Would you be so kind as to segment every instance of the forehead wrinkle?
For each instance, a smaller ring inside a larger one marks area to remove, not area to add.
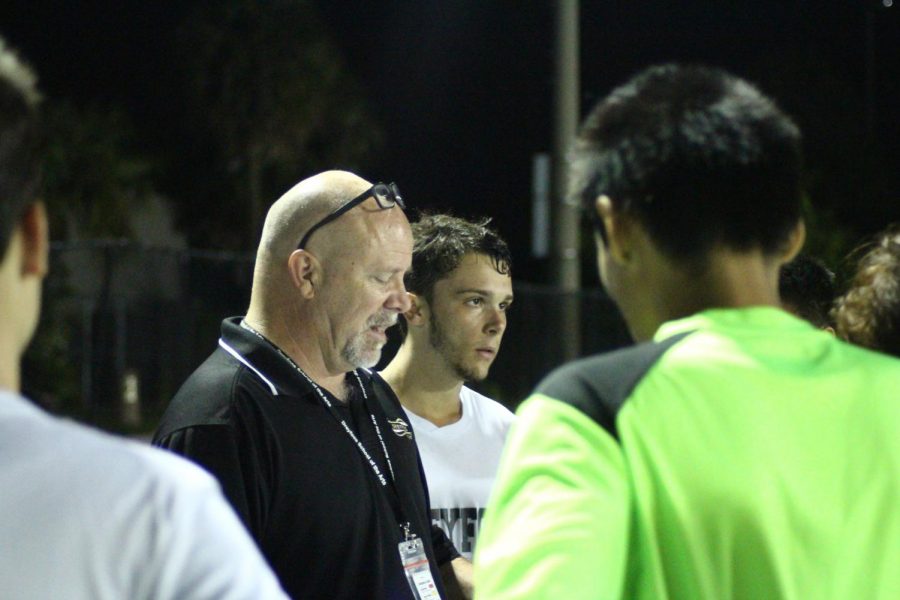
[[[477,294],[488,297],[500,297],[513,298],[512,278],[507,274],[501,274],[494,270],[489,273],[473,274],[461,280],[453,281],[459,275],[458,271],[454,271],[454,275],[435,282],[436,286],[442,284],[448,288],[448,293],[455,296],[470,294]]]
[[[473,294],[477,294],[485,296],[499,296],[504,295],[508,297],[512,297],[512,294],[503,294],[503,292],[492,291],[488,289],[478,288],[470,288],[465,288],[454,291],[454,294],[458,295]]]
[[[378,231],[367,222],[367,210],[360,210],[369,203],[369,198],[360,205],[353,208],[316,231],[307,244],[307,249],[323,258],[341,258],[350,259],[369,252],[377,241]],[[343,199],[339,206],[349,199]]]
[[[493,292],[485,290],[471,289],[467,290],[461,290],[454,295],[458,297],[474,294],[491,301],[501,301],[512,302],[514,298],[513,293]]]
[[[404,213],[397,207],[386,209],[380,208],[374,199],[368,199],[361,205],[355,208],[327,226],[341,224],[327,237],[332,257],[341,257],[352,261],[367,258],[375,259],[379,256],[402,254],[410,263],[412,251],[412,236]],[[403,271],[410,269],[408,264],[401,269],[389,269]]]

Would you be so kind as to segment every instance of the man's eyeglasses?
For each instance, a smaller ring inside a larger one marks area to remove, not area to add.
[[[338,218],[370,197],[374,198],[381,209],[388,209],[398,205],[402,210],[406,208],[399,189],[395,183],[385,184],[379,182],[360,195],[350,200],[326,216],[311,227],[298,244],[297,249],[304,249],[310,237],[316,230]]]

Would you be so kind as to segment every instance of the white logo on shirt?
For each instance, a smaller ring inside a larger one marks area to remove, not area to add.
[[[391,426],[393,432],[399,437],[405,437],[411,440],[413,436],[408,425],[402,418],[398,418],[394,420],[387,419],[389,420],[387,421]]]

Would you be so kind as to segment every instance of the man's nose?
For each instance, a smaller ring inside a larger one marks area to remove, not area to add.
[[[506,312],[495,306],[491,311],[491,312],[485,325],[485,332],[496,335],[502,334],[505,330],[507,319]]]
[[[391,292],[385,304],[385,308],[396,311],[400,313],[406,313],[411,307],[411,301],[408,293],[401,282],[397,290]]]

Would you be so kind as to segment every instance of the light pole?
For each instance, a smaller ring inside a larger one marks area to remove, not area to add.
[[[575,137],[580,114],[579,95],[579,0],[556,0],[554,124],[553,176],[554,283],[561,292],[559,332],[562,343],[562,359],[569,361],[580,354],[580,264],[579,251],[580,247],[579,210],[577,204],[567,202],[567,180],[566,155]]]

